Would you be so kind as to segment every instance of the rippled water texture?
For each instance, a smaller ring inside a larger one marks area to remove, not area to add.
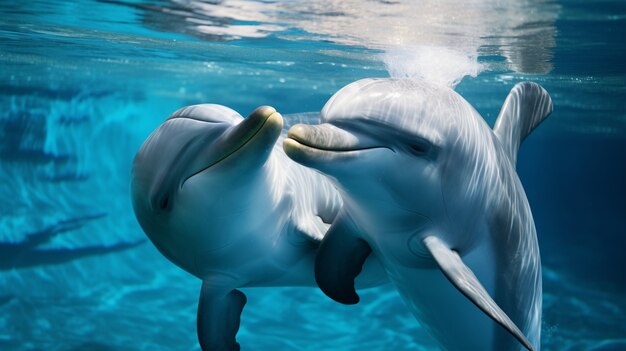
[[[492,124],[509,89],[522,79],[542,83],[554,99],[554,114],[522,144],[518,169],[534,212],[544,268],[542,350],[626,350],[626,222],[626,46],[626,4],[622,1],[361,1],[351,0],[285,1],[154,1],[124,0],[44,1],[0,2],[0,337],[0,350],[198,350],[195,331],[195,313],[200,282],[164,259],[145,238],[132,213],[129,194],[130,163],[141,143],[171,112],[185,105],[212,102],[226,105],[246,115],[259,105],[271,104],[284,114],[319,111],[328,98],[341,87],[359,78],[396,76],[430,80],[453,86]],[[361,291],[362,302],[354,307],[335,304],[315,288],[248,289],[239,337],[243,350],[437,350],[436,346],[390,286]]]

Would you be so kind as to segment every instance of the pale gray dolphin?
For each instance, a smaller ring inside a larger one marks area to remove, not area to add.
[[[282,132],[283,118],[275,109],[267,106],[257,108],[246,120],[233,110],[219,105],[204,104],[186,107],[177,111],[150,135],[136,155],[132,171],[132,200],[136,216],[143,230],[163,255],[183,269],[203,280],[197,316],[199,341],[203,350],[236,350],[240,348],[235,338],[246,296],[236,288],[262,286],[316,286],[314,275],[315,254],[329,226],[342,206],[342,200],[334,186],[321,174],[291,161],[285,154],[281,146],[286,133]],[[360,286],[379,285],[387,279],[379,262],[373,262]]]
[[[413,313],[446,350],[490,350],[539,349],[541,312],[541,267],[535,227],[526,195],[515,170],[516,155],[521,142],[552,110],[551,99],[544,89],[533,83],[520,83],[508,95],[493,131],[470,104],[450,88],[417,81],[396,79],[364,79],[345,86],[329,100],[322,111],[320,125],[294,125],[283,145],[287,155],[299,163],[317,169],[331,177],[342,193],[345,205],[324,239],[316,261],[316,279],[321,289],[332,298],[343,303],[358,303],[358,298],[353,287],[353,280],[360,272],[362,263],[372,251],[381,260],[390,278]]]

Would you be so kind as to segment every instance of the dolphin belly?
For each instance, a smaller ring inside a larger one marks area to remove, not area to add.
[[[409,266],[399,265],[397,261],[390,262],[381,258],[383,264],[387,269],[388,276],[413,314],[446,350],[508,350],[516,347],[520,344],[500,326],[480,310],[454,287],[437,266],[430,268],[418,268]],[[494,249],[488,241],[484,241],[480,246],[463,256],[463,260],[479,279],[487,291],[494,297],[498,288],[496,259]],[[385,257],[387,254],[375,251],[377,257]]]

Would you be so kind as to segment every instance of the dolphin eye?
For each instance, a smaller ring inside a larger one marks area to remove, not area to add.
[[[169,208],[169,196],[168,198],[167,196],[163,198],[159,206],[162,210],[165,210]]]
[[[428,145],[426,143],[416,142],[418,143],[415,142],[408,144],[408,148],[411,153],[416,155],[418,156],[422,156],[427,154],[429,149]]]
[[[425,148],[423,146],[419,145],[410,145],[410,147],[411,151],[418,154],[422,154],[426,152]]]
[[[155,199],[153,207],[154,208],[159,211],[169,211],[171,208],[172,203],[171,202],[170,195],[166,194],[161,197],[156,199]]]
[[[158,212],[166,212],[170,210],[171,210],[172,204],[171,198],[170,194],[166,193],[164,194],[160,194],[156,195],[152,198],[150,202],[152,210]]]

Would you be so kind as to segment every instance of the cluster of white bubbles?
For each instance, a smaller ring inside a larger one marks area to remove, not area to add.
[[[382,60],[391,78],[405,78],[422,80],[454,88],[465,76],[475,77],[484,69],[477,59],[477,55],[469,55],[446,47],[430,46],[413,46],[409,47],[388,49],[382,55]]]

